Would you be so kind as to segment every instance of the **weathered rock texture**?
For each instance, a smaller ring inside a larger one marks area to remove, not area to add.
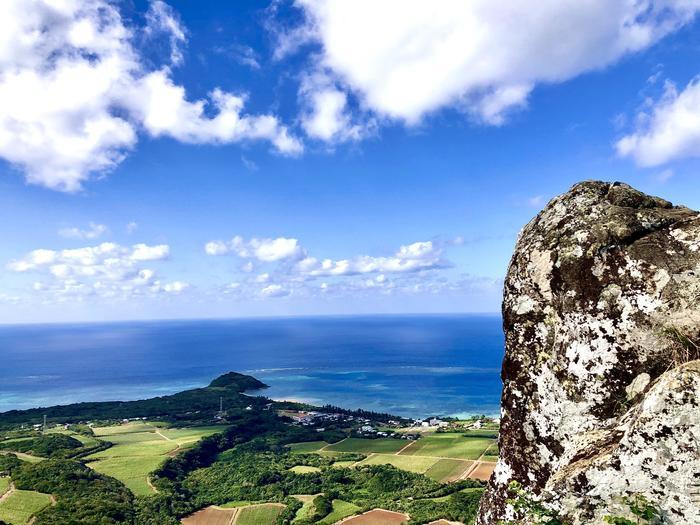
[[[583,182],[553,201],[523,230],[506,276],[503,310],[507,346],[502,373],[504,383],[500,445],[501,457],[482,503],[478,524],[494,525],[505,518],[527,523],[515,516],[506,501],[508,483],[515,479],[572,524],[603,523],[603,516],[629,513],[629,506],[622,504],[622,497],[641,493],[662,510],[666,523],[700,525],[700,491],[700,363],[697,345],[700,341],[700,213],[639,192],[621,183]]]

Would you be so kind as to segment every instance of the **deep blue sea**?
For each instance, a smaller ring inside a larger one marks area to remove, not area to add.
[[[503,339],[500,316],[387,316],[104,323],[100,324],[0,326],[0,411],[92,400],[130,400],[166,394],[207,384],[213,377],[231,370],[253,375],[272,387],[262,392],[268,397],[383,411],[405,416],[498,414],[501,385],[499,374],[503,352]]]

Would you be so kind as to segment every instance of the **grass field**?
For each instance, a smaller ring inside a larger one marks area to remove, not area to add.
[[[428,477],[440,482],[446,482],[455,480],[469,468],[474,463],[471,461],[453,459],[440,459],[428,469],[425,473]]]
[[[473,460],[478,458],[494,441],[490,439],[479,437],[465,437],[460,433],[437,433],[422,437],[406,450],[402,452],[402,455],[412,455],[438,457]]]
[[[369,453],[395,453],[407,445],[406,441],[395,439],[371,439],[349,438],[329,446],[326,450],[334,452]]]
[[[336,499],[333,502],[332,512],[323,519],[318,522],[318,525],[331,525],[355,513],[359,510],[359,507],[351,503]]]
[[[292,452],[297,453],[311,453],[319,451],[322,448],[328,445],[328,443],[324,441],[313,441],[311,442],[295,443],[288,445]]]
[[[298,474],[303,474],[319,472],[321,468],[310,466],[298,465],[288,469],[291,471]]]
[[[37,463],[43,461],[45,458],[34,456],[28,454],[16,452],[2,451],[0,454],[6,454],[11,453],[16,455],[20,459],[29,463]]]
[[[8,477],[0,477],[0,496],[2,496],[9,489],[10,483],[10,478]]]
[[[264,504],[241,508],[235,522],[238,525],[267,525],[274,524],[278,516],[284,508],[284,505],[276,504]]]
[[[437,458],[414,456],[407,456],[391,454],[374,454],[357,464],[359,465],[380,465],[389,464],[403,470],[419,473],[424,473],[439,461]]]
[[[51,498],[49,495],[31,491],[16,490],[7,496],[0,504],[0,520],[4,521],[12,525],[24,525],[28,523],[33,515],[51,504]]]
[[[315,495],[296,495],[294,497],[300,500],[304,505],[298,510],[292,523],[302,519],[308,518],[314,514],[315,510],[315,506],[313,502]]]
[[[344,461],[340,460],[342,461],[335,461],[331,466],[331,467],[336,468],[347,468],[352,466],[357,462],[353,461]]]
[[[201,438],[225,430],[224,426],[216,426],[169,429],[141,423],[95,428],[95,434],[106,440],[112,442],[114,446],[87,457],[88,465],[96,471],[120,479],[135,495],[148,495],[154,493],[147,482],[148,474],[158,468],[170,454],[193,445]]]

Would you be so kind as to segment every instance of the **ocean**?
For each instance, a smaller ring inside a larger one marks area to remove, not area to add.
[[[141,399],[205,385],[215,377],[230,370],[253,375],[271,387],[260,393],[267,397],[374,410],[408,417],[488,415],[498,415],[501,386],[499,374],[504,349],[500,317],[495,315],[434,315],[426,316],[379,316],[132,322],[85,324],[0,326],[0,411],[85,401]]]

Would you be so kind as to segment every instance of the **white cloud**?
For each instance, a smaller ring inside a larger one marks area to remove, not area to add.
[[[133,221],[130,221],[126,226],[126,230],[127,234],[131,235],[132,234],[137,230],[139,226],[137,222]]]
[[[5,0],[0,3],[0,156],[23,171],[28,182],[63,191],[77,191],[90,175],[107,172],[117,166],[138,141],[138,134],[142,129],[154,136],[168,136],[187,143],[230,143],[245,140],[267,140],[284,154],[300,153],[302,146],[273,115],[243,115],[244,97],[213,88],[207,100],[188,100],[185,89],[170,78],[170,66],[182,61],[181,45],[186,41],[185,33],[169,6],[159,1],[151,3],[145,28],[139,28],[125,22],[115,4],[106,0]],[[140,55],[138,39],[141,34],[151,37],[166,35],[171,46],[170,64],[154,68]],[[205,109],[208,104],[215,109],[211,118]]]
[[[278,297],[282,297],[290,295],[290,291],[285,289],[280,285],[274,284],[270,284],[272,285],[267,286],[260,291],[261,295],[265,297],[269,297],[273,298]]]
[[[149,261],[166,259],[169,255],[170,251],[169,246],[164,244],[151,246],[144,244],[137,244],[133,246],[131,258],[136,261]]]
[[[363,125],[353,123],[351,112],[348,107],[348,98],[346,93],[336,87],[328,77],[322,74],[314,74],[306,77],[301,84],[299,93],[305,107],[301,117],[301,125],[308,136],[328,142],[340,142],[350,140],[358,140],[368,133],[373,123],[368,122]]]
[[[162,260],[168,257],[169,249],[167,245],[150,246],[143,244],[137,244],[130,247],[105,242],[98,245],[74,249],[55,250],[45,249],[34,250],[22,258],[11,262],[6,266],[9,270],[21,273],[32,273],[43,276],[44,280],[35,282],[33,287],[35,291],[52,293],[57,297],[83,296],[122,297],[163,292],[172,293],[180,293],[187,288],[188,284],[181,281],[163,283],[158,279],[155,271],[142,266],[142,262]]]
[[[75,227],[70,227],[59,230],[58,234],[62,237],[89,240],[98,238],[110,230],[104,225],[91,222],[90,221],[88,229],[82,229]]]
[[[173,282],[164,284],[162,287],[165,292],[172,293],[180,293],[191,286],[189,284],[181,281],[175,281]]]
[[[691,81],[680,93],[673,83],[666,82],[663,96],[648,109],[641,111],[637,117],[635,131],[621,138],[616,145],[617,152],[624,157],[632,157],[638,165],[646,167],[657,166],[679,159],[700,156],[700,77]]]
[[[255,237],[246,242],[241,236],[237,236],[229,241],[216,240],[208,242],[205,246],[205,252],[210,255],[219,255],[234,254],[241,258],[248,259],[256,259],[263,262],[271,262],[289,259],[295,260],[304,256],[305,252],[299,244],[297,239],[280,237],[274,239],[268,238],[259,239]]]
[[[181,47],[187,40],[185,30],[178,19],[178,16],[170,6],[161,0],[153,0],[150,5],[146,17],[147,24],[145,30],[146,34],[151,37],[156,36],[160,33],[167,35],[169,38],[171,51],[170,56],[171,65],[180,65],[183,61],[183,53]]]
[[[425,241],[402,246],[392,257],[377,257],[364,255],[355,257],[350,259],[336,260],[329,259],[319,260],[313,257],[307,257],[297,263],[295,269],[299,274],[312,277],[354,275],[374,273],[404,273],[448,267],[449,263],[442,258],[442,248],[436,245],[431,241]]]
[[[641,0],[621,2],[617,0],[547,0],[538,2],[475,0],[443,0],[439,2],[372,0],[296,0],[296,5],[303,10],[307,22],[293,30],[278,31],[278,58],[314,39],[322,47],[311,67],[314,75],[320,72],[357,97],[361,105],[369,112],[415,125],[427,114],[447,106],[458,106],[485,123],[501,125],[509,111],[524,106],[531,91],[537,84],[562,82],[583,73],[608,66],[628,54],[643,50],[693,19],[700,6],[695,0]],[[314,109],[305,127],[313,137],[332,139],[344,116],[345,100],[325,87],[320,87],[315,93],[303,92],[302,96],[311,101]]]

